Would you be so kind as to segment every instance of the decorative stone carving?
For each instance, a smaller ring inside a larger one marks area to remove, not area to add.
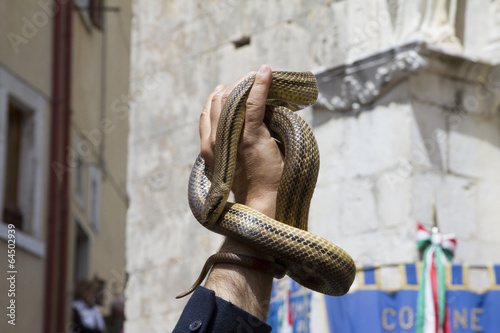
[[[322,73],[318,75],[318,80],[320,87],[320,94],[317,105],[332,111],[338,112],[357,111],[363,106],[369,105],[385,94],[386,90],[394,83],[411,74],[416,72],[420,68],[426,65],[426,61],[419,53],[419,45],[414,43],[398,49],[394,49],[336,69]]]
[[[490,4],[488,22],[488,39],[486,47],[483,50],[483,55],[489,58],[495,62],[499,62],[500,46],[500,1],[492,1]]]
[[[425,8],[423,14],[423,18],[417,36],[421,35],[425,40],[433,44],[443,46],[446,50],[457,52],[462,51],[462,45],[456,35],[455,22],[457,7],[457,0],[423,0]]]
[[[320,92],[318,100],[314,107],[318,110],[323,109],[337,113],[359,112],[363,109],[372,108],[377,101],[384,97],[403,80],[422,71],[439,75],[446,73],[448,77],[467,82],[467,86],[456,86],[454,91],[447,91],[447,98],[441,98],[442,105],[450,109],[486,115],[496,113],[500,108],[500,65],[494,64],[477,62],[467,57],[450,54],[425,43],[412,43],[369,56],[353,63],[316,73]]]

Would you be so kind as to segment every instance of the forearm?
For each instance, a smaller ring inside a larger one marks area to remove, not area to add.
[[[269,306],[273,277],[271,273],[261,271],[237,265],[221,263],[214,266],[207,279],[205,287],[215,291],[216,295],[265,321],[267,317]],[[240,254],[270,261],[273,261],[273,258],[244,245],[237,241],[227,237],[219,252],[227,252]],[[260,194],[253,198],[248,197],[247,205],[271,217],[274,217],[276,194],[270,193]]]

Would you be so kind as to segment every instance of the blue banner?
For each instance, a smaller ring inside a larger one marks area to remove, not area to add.
[[[326,310],[327,324],[326,332],[335,333],[384,333],[388,332],[401,333],[415,333],[415,327],[419,276],[419,266],[412,264],[401,265],[401,270],[405,282],[402,288],[395,291],[381,290],[378,272],[378,268],[363,268],[357,273],[357,289],[341,297],[324,296],[324,304],[312,306],[312,311],[317,311],[320,306]],[[480,292],[468,289],[468,266],[463,264],[447,266],[447,303],[452,333],[500,332],[500,265],[493,265],[487,267],[491,283],[489,288]],[[274,288],[268,322],[273,328],[273,332],[313,332],[315,325],[309,322],[311,307],[311,293],[292,281],[287,291]]]

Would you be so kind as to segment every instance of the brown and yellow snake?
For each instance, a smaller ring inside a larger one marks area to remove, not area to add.
[[[300,117],[293,112],[313,104],[319,95],[315,76],[309,72],[274,72],[267,99],[265,122],[272,134],[280,143],[280,148],[285,157],[284,168],[278,191],[276,219],[271,218],[245,205],[227,202],[235,172],[238,143],[245,119],[245,103],[256,76],[250,77],[239,84],[230,94],[223,107],[217,128],[215,154],[215,165],[213,173],[199,154],[191,173],[188,191],[190,207],[197,220],[208,229],[217,233],[234,238],[275,258],[276,262],[284,268],[289,276],[301,285],[321,293],[337,296],[347,293],[354,279],[356,269],[352,258],[343,250],[330,242],[307,231],[307,222],[310,202],[316,183],[319,167],[319,154],[317,144],[311,129]],[[232,258],[231,254],[222,254],[209,259],[195,285],[177,298],[183,297],[191,292],[201,283],[213,263],[220,262],[237,262],[242,258]]]

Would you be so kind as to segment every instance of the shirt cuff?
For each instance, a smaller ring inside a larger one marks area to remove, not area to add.
[[[185,307],[177,324],[172,333],[189,332],[243,332],[270,333],[272,329],[267,323],[227,301],[219,297],[215,296],[215,292],[200,286],[198,286]]]

